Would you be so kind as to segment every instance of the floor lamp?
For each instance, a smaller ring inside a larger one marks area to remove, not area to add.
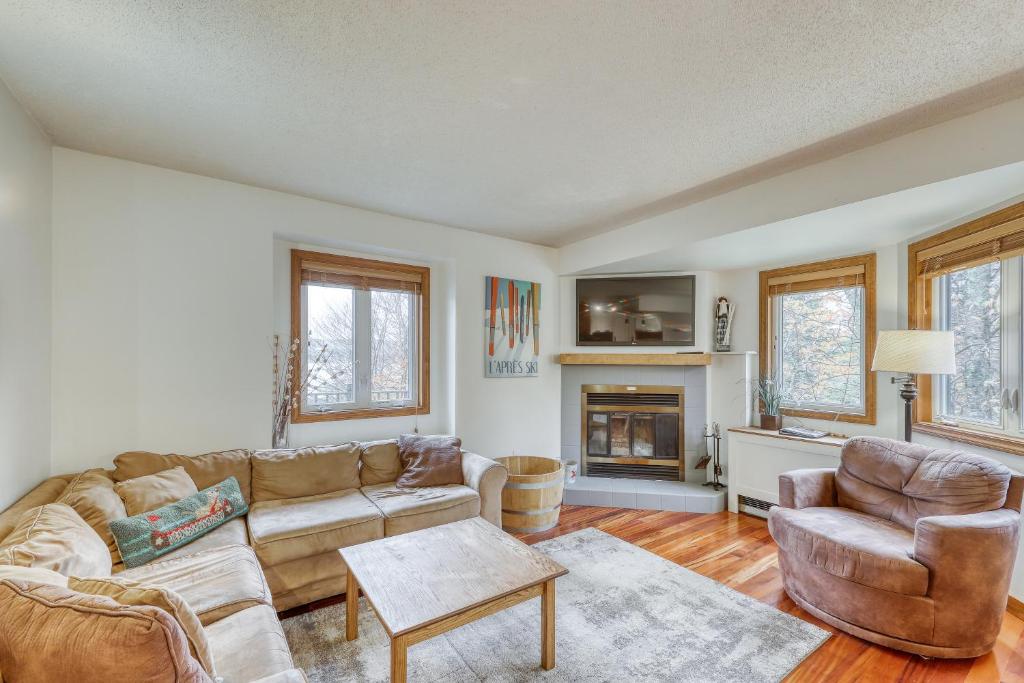
[[[887,330],[879,332],[871,371],[892,372],[900,374],[890,379],[891,383],[901,383],[900,396],[905,402],[905,441],[911,441],[912,423],[912,404],[918,395],[915,375],[926,374],[955,374],[956,368],[953,331],[908,330]]]

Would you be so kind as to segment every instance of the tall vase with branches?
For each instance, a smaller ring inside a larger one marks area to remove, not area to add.
[[[298,364],[300,358],[301,344],[300,339],[293,339],[285,348],[279,335],[273,335],[273,383],[272,406],[273,412],[272,435],[272,447],[277,448],[287,447],[289,428],[293,412],[299,410],[301,397],[310,380],[324,367],[329,356],[327,345],[323,345],[309,364],[299,383],[295,385],[295,378],[300,375]]]

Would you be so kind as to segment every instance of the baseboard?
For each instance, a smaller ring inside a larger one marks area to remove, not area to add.
[[[1024,621],[1024,602],[1008,595],[1007,611],[1012,615]]]

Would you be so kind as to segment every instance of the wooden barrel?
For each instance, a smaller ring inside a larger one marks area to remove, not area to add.
[[[528,456],[510,456],[496,459],[507,467],[509,475],[502,492],[502,526],[506,531],[523,533],[543,531],[554,527],[558,521],[563,494],[564,474],[562,461],[544,457]]]

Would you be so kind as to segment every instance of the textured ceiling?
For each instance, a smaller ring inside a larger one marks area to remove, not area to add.
[[[228,0],[5,0],[0,3],[0,73],[16,95],[60,145],[545,244],[562,244],[673,195],[1024,67],[1024,4],[1018,0],[822,2],[818,0],[662,2],[567,0],[357,2]]]

